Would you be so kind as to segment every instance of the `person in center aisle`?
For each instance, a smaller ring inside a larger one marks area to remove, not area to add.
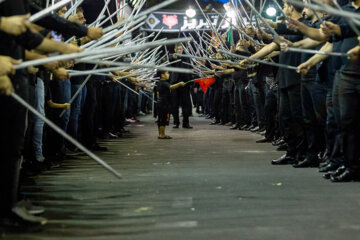
[[[188,84],[186,87],[172,91],[171,96],[172,94],[172,112],[174,119],[174,128],[179,128],[180,123],[179,114],[179,107],[181,106],[182,109],[183,121],[182,127],[188,129],[192,129],[189,123],[189,118],[191,111],[192,106],[190,96],[190,87]],[[172,73],[170,79],[170,83],[173,84],[179,83],[181,81],[188,82],[190,75],[186,74],[178,73]],[[190,62],[188,59],[179,57],[173,54],[171,61],[175,61],[179,59],[182,61],[174,63],[171,67],[189,68],[189,65],[185,64]],[[183,54],[183,49],[182,45],[175,45],[175,53],[179,54]]]
[[[159,134],[158,139],[171,139],[171,137],[165,134],[165,129],[166,125],[168,125],[169,114],[171,106],[171,92],[176,89],[180,87],[184,87],[185,83],[182,81],[171,85],[169,81],[169,73],[166,71],[158,71],[158,75],[160,78],[160,80],[157,87],[158,91],[158,100],[157,104],[158,110],[158,128]]]

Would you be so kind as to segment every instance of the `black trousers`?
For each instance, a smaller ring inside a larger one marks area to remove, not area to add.
[[[304,127],[302,114],[300,85],[295,85],[285,88],[280,88],[280,115],[281,121],[283,128],[284,134],[284,138],[288,146],[287,153],[290,156],[296,157],[297,156],[304,156],[306,149],[306,145]]]
[[[189,117],[191,113],[192,108],[190,96],[190,91],[188,88],[184,87],[185,88],[180,88],[173,91],[172,92],[172,112],[174,119],[174,124],[176,125],[180,124],[179,111],[179,107],[183,108],[182,109],[183,119],[183,125],[188,125],[189,123]]]
[[[215,88],[214,91],[214,97],[213,101],[214,111],[215,121],[218,122],[221,120],[221,116],[222,112],[221,108],[222,104],[222,88]]]
[[[268,139],[273,139],[277,137],[279,129],[278,124],[277,118],[278,112],[278,106],[277,101],[278,103],[277,95],[277,91],[270,89],[267,92],[265,99],[264,111],[265,117],[265,123],[266,133],[265,137]]]
[[[341,130],[343,138],[343,147],[345,163],[345,167],[355,170],[359,170],[360,166],[360,144],[359,140],[360,134],[360,80],[359,76],[340,73],[339,76],[342,84],[339,90],[339,100],[341,123]]]
[[[241,117],[241,86],[238,82],[235,86],[234,93],[234,112],[236,125],[239,126],[242,124]]]
[[[102,113],[100,117],[101,117],[102,123],[102,133],[104,134],[109,132],[114,129],[113,128],[114,118],[115,114],[114,114],[117,97],[116,86],[117,83],[112,83],[107,82],[102,85],[102,97],[101,95],[102,101]]]
[[[305,81],[301,83],[301,99],[304,122],[307,144],[307,151],[306,158],[312,159],[316,158],[319,153],[325,151],[326,145],[326,95],[327,93],[326,86],[324,83],[317,81]]]
[[[95,82],[92,78],[91,80],[90,80],[86,83],[87,93],[81,118],[81,140],[85,147],[91,148],[96,142],[95,125],[95,117],[97,105],[96,89]]]
[[[33,114],[28,114],[27,119],[27,124],[25,136],[25,141],[23,154],[24,158],[24,160],[30,160],[30,161],[35,159],[33,144],[33,140],[34,124],[34,119],[35,119]],[[35,108],[35,85],[33,84],[29,84],[28,87],[28,103]],[[32,77],[34,76],[29,76]]]
[[[168,114],[169,116],[169,111],[170,107],[164,104],[158,104],[158,127],[166,126],[169,125],[169,119]]]
[[[118,95],[115,103],[114,112],[114,127],[115,131],[120,131],[124,128],[125,124],[125,99],[126,91],[125,87],[121,86],[118,84],[116,87],[117,95]]]
[[[19,104],[12,98],[1,95],[0,98],[0,150],[1,154],[0,167],[0,189],[1,193],[0,200],[0,217],[8,214],[13,206],[17,201],[19,182],[19,177],[21,152],[23,148],[26,122],[26,116],[27,112],[26,109]],[[28,81],[27,76],[18,74],[12,78],[12,82],[16,93],[26,101],[28,101]]]
[[[265,116],[264,109],[266,92],[265,87],[265,82],[255,82],[257,83],[253,83],[252,92],[255,109],[257,118],[257,122],[260,127],[264,127],[265,125]]]
[[[231,95],[232,97],[231,89],[229,85],[230,84],[228,81],[226,84],[225,82],[222,91],[221,110],[221,121],[224,125],[232,120],[231,116],[232,110],[232,100]]]
[[[329,150],[330,148],[330,155],[329,157],[331,162],[335,164],[342,165],[344,164],[343,140],[343,131],[341,130],[342,126],[341,122],[340,103],[340,99],[339,95],[342,84],[341,74],[338,70],[333,77],[329,72],[329,79],[333,78],[334,79],[331,90],[329,89],[327,102],[328,106],[328,110],[327,129],[328,139],[331,140]]]

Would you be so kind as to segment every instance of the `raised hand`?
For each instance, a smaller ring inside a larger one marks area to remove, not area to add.
[[[291,30],[298,30],[301,23],[297,20],[292,18],[288,18],[288,20],[286,22],[287,27]]]
[[[70,77],[69,74],[65,68],[59,68],[55,70],[54,69],[53,73],[57,79],[62,80],[60,81],[64,81]]]
[[[15,68],[14,70],[13,65],[18,64],[21,62],[19,61],[7,56],[0,56],[0,75],[3,76],[1,75],[15,74]]]
[[[102,29],[101,28],[97,28],[93,27],[94,28],[89,28],[88,31],[87,37],[88,37],[92,40],[96,40],[103,36],[104,34]]]
[[[28,15],[19,15],[8,17],[2,17],[1,19],[0,30],[7,33],[8,34],[17,36],[23,33],[27,30],[27,25],[31,24],[26,20],[30,17],[30,14],[26,14]]]
[[[339,25],[333,23],[328,21],[323,21],[325,22],[321,25],[321,29],[320,27],[322,33],[327,36],[332,35],[330,34],[335,34],[340,36],[341,34],[341,30]]]
[[[2,75],[4,76],[0,76],[0,95],[4,95],[8,96],[13,92],[13,88],[10,78],[6,75]]]
[[[308,73],[312,66],[308,63],[305,62],[305,63],[300,64],[297,68],[297,73],[299,73],[303,75],[306,75]]]
[[[352,61],[354,61],[354,62],[359,60],[360,52],[360,46],[357,46],[353,48],[348,51],[347,54],[349,54],[348,59]]]

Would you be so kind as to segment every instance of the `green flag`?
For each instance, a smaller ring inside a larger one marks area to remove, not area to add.
[[[230,45],[234,45],[233,30],[231,26],[230,26],[228,31],[227,40],[230,44]]]

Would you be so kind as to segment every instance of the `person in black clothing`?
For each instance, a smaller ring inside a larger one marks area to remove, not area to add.
[[[323,25],[321,30],[326,34],[333,34],[341,41],[340,52],[347,53],[356,53],[355,57],[350,58],[343,57],[341,60],[341,66],[337,73],[335,80],[335,84],[341,83],[337,93],[340,113],[341,131],[343,139],[344,164],[345,168],[340,174],[331,176],[331,180],[334,182],[342,182],[356,180],[360,180],[360,164],[359,160],[360,156],[359,143],[358,139],[360,135],[360,127],[359,123],[360,115],[359,111],[360,75],[360,63],[358,55],[358,47],[353,48],[358,45],[358,37],[347,21],[343,18],[337,25],[331,22],[327,22]],[[347,8],[347,10],[358,14],[360,10],[360,0],[353,1]]]
[[[157,88],[158,94],[158,100],[157,104],[158,114],[158,130],[159,134],[158,138],[161,139],[171,139],[171,137],[166,135],[165,132],[165,128],[168,123],[169,116],[171,105],[171,92],[179,87],[183,87],[186,84],[182,81],[171,85],[168,81],[169,77],[169,73],[166,71],[158,71],[158,75],[160,78],[160,82],[159,80]]]
[[[174,128],[178,128],[180,124],[179,110],[180,105],[182,109],[183,120],[182,124],[183,128],[191,129],[192,128],[189,123],[189,116],[191,115],[192,107],[190,96],[190,87],[188,84],[186,87],[172,91],[171,96],[172,94],[172,114],[174,118]],[[190,75],[186,74],[178,73],[172,73],[170,77],[170,83],[175,84],[181,81],[188,82]],[[175,61],[181,58],[181,61],[173,64],[172,66],[175,67],[188,68],[190,67],[184,63],[189,63],[189,58],[184,58],[178,57],[174,55],[171,61]],[[183,49],[182,45],[175,45],[175,52],[179,54],[183,54]]]
[[[318,69],[319,77],[322,79],[326,79],[327,85],[327,97],[326,101],[327,109],[327,127],[327,155],[325,155],[324,162],[320,165],[319,172],[329,172],[324,175],[325,178],[330,178],[332,173],[341,174],[345,169],[344,164],[343,143],[341,129],[342,124],[340,119],[339,88],[343,85],[339,76],[341,67],[344,63],[344,60],[339,57],[316,54],[310,58],[310,59],[298,66],[298,71],[305,75],[315,66],[319,66]],[[347,50],[352,47],[351,44],[356,45],[356,38],[348,40],[337,37],[341,34],[325,34],[328,30],[324,32],[324,29],[312,28],[295,20],[291,25],[296,27],[295,29],[299,31],[316,41],[327,41],[325,45],[320,49],[323,51],[346,52],[343,46],[343,42],[352,43],[345,48]],[[347,21],[341,17],[337,16],[324,16],[324,18],[330,26],[347,24]],[[343,10],[350,11],[354,11],[354,5],[345,0],[338,0],[336,4],[342,6]],[[345,36],[349,32],[345,32]]]
[[[287,151],[285,155],[278,159],[270,162],[275,165],[286,164],[294,164],[298,161],[303,161],[304,156],[306,149],[305,135],[303,127],[302,109],[300,104],[301,100],[300,87],[300,75],[294,70],[280,68],[278,73],[281,76],[279,80],[280,102],[280,116],[281,122],[284,132],[284,137],[287,144]],[[292,41],[298,41],[302,39],[302,35],[297,32],[289,30],[284,23],[272,23],[273,26],[279,34],[284,34],[285,39]],[[295,66],[299,65],[301,57],[301,53],[287,52],[280,52],[279,62],[283,64]],[[303,21],[302,15],[301,13],[303,9],[285,2],[283,11],[289,17]],[[275,42],[269,44],[250,57],[257,58],[261,58],[266,56],[276,50],[280,48],[279,44]],[[246,65],[249,61],[243,59],[242,64]]]
[[[2,194],[0,205],[0,217],[4,217],[18,221],[20,218],[23,222],[41,224],[45,223],[44,219],[34,219],[34,217],[28,214],[26,210],[22,208],[14,208],[17,202],[18,198],[19,175],[21,158],[21,152],[24,140],[26,110],[12,98],[5,96],[0,96],[0,110],[1,114],[0,127],[0,149],[4,157],[0,163],[0,187]],[[25,59],[25,49],[35,49],[46,52],[60,51],[62,53],[70,53],[79,51],[79,49],[68,46],[62,43],[56,43],[46,39],[39,35],[32,32],[26,28],[20,28],[26,24],[26,19],[21,19],[13,25],[16,27],[2,25],[0,30],[0,55],[5,55],[17,59]],[[22,0],[13,0],[0,3],[0,15],[3,21],[6,16],[25,15],[29,13],[29,8],[28,1]],[[15,75],[11,76],[11,81],[15,91],[20,96],[26,101],[28,101],[28,74],[26,70],[18,70]],[[21,30],[16,32],[19,27]]]
[[[327,93],[326,84],[323,79],[320,78],[317,72],[317,67],[315,66],[309,70],[307,75],[301,75],[301,98],[302,108],[307,144],[306,160],[294,167],[309,167],[313,166],[315,167],[319,165],[319,156],[325,152],[326,145],[325,140],[326,133],[325,129],[326,123],[326,95]],[[318,28],[320,27],[320,23],[312,10],[305,8],[303,14],[305,19],[307,20],[306,24],[310,27]],[[301,53],[301,62],[306,62],[312,55],[305,53]],[[304,39],[294,44],[301,46],[303,42],[309,41],[308,39]],[[317,49],[320,49],[323,44],[319,41]],[[321,16],[320,12],[317,16]]]

